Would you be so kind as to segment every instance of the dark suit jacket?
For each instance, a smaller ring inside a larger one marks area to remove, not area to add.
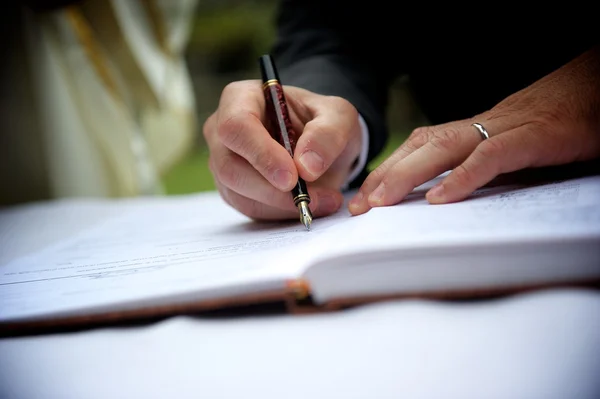
[[[388,90],[398,77],[407,75],[415,98],[432,124],[467,118],[491,108],[507,96],[527,86],[575,57],[598,42],[598,21],[591,10],[572,3],[561,3],[559,8],[537,9],[533,7],[514,8],[500,3],[493,7],[478,7],[472,11],[453,9],[446,12],[427,3],[421,6],[416,2],[401,5],[387,1],[350,2],[319,0],[283,0],[280,4],[276,22],[277,35],[273,50],[283,84],[302,87],[319,93],[340,96],[349,100],[365,118],[370,132],[369,161],[384,148],[387,136]],[[352,185],[357,186],[366,175],[365,171]]]

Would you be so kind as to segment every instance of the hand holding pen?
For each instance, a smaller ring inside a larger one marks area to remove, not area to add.
[[[318,218],[335,212],[343,205],[343,197],[340,191],[360,151],[361,134],[357,111],[349,102],[341,98],[321,95],[280,82],[284,91],[291,127],[297,137],[292,157],[284,145],[271,134],[272,124],[267,108],[267,103],[262,79],[229,83],[222,92],[217,110],[205,122],[203,132],[210,151],[209,165],[219,192],[225,201],[240,212],[255,220],[290,220],[299,218],[299,204],[295,204],[293,191],[305,192],[301,179],[305,182],[310,199],[308,206],[313,217]]]

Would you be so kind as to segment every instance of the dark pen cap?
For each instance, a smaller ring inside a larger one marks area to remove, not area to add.
[[[268,55],[262,55],[259,59],[260,68],[263,81],[264,82],[275,79],[279,81],[278,73],[272,56],[267,54]]]

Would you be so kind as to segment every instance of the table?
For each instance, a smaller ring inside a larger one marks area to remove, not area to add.
[[[556,290],[485,302],[447,304],[413,300],[373,304],[333,314],[295,316],[271,314],[221,319],[177,317],[146,326],[109,328],[66,334],[5,339],[0,341],[0,398],[28,398],[309,398],[596,398],[600,397],[600,293],[586,290]]]
[[[148,325],[105,328],[70,333],[2,339],[0,343],[0,397],[5,398],[234,398],[488,398],[600,398],[600,292],[595,290],[567,289],[544,291],[488,301],[464,302],[441,302],[413,300],[383,302],[329,314],[292,315],[282,314],[251,314],[238,317],[176,317]],[[32,223],[23,223],[21,210],[4,213],[0,227],[0,259],[9,259],[111,216],[90,212],[88,206],[64,201],[54,208],[30,206],[26,212]],[[57,212],[56,207],[65,207],[65,215],[58,226],[45,212]],[[26,236],[29,244],[25,247],[17,238]]]

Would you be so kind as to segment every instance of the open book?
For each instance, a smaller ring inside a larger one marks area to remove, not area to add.
[[[99,215],[88,229],[63,237],[55,237],[52,244],[12,258],[0,257],[0,330],[7,331],[48,326],[78,325],[161,316],[265,302],[282,302],[292,311],[333,309],[379,299],[395,297],[459,297],[509,293],[540,287],[575,284],[596,284],[600,279],[600,174],[542,183],[491,185],[477,191],[468,200],[448,205],[429,205],[423,196],[435,180],[415,189],[400,205],[374,209],[363,215],[351,217],[345,207],[331,217],[316,219],[310,232],[297,221],[273,224],[252,222],[224,203],[216,192],[185,196],[105,200],[74,200],[26,207],[0,211],[0,237],[4,249],[24,244],[29,238],[14,232],[25,223],[35,226],[65,224],[72,215]],[[46,209],[44,219],[39,218],[40,209]]]

